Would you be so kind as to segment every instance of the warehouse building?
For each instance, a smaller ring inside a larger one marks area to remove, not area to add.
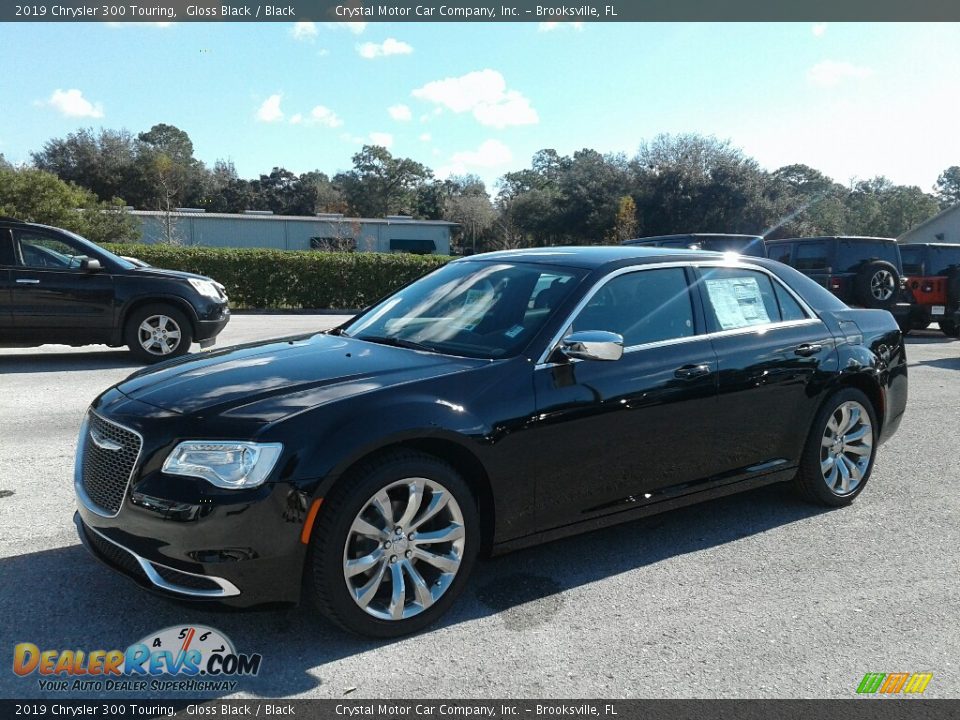
[[[906,232],[897,239],[900,244],[921,243],[949,243],[960,244],[960,205],[955,205],[944,210],[938,214]]]
[[[165,242],[172,238],[175,243],[186,246],[281,249],[286,250],[346,250],[450,255],[451,230],[457,224],[444,221],[416,220],[409,216],[391,215],[384,218],[352,218],[337,214],[319,214],[315,216],[291,216],[275,215],[268,211],[249,211],[240,214],[210,213],[197,209],[179,208],[174,212],[131,210],[130,214],[142,224],[141,241],[151,244]]]

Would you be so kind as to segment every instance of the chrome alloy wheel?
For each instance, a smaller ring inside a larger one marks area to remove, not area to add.
[[[437,482],[424,478],[407,478],[388,485],[370,498],[355,518],[348,532],[343,555],[343,575],[351,596],[360,608],[370,615],[383,620],[401,620],[415,616],[431,606],[444,594],[454,580],[462,562],[465,541],[464,520],[460,507],[451,493]]]
[[[167,355],[176,350],[181,341],[181,330],[178,324],[169,316],[160,314],[147,317],[140,325],[138,329],[138,339],[142,348],[147,352],[153,355]]]
[[[836,495],[847,495],[856,489],[867,472],[873,453],[873,430],[869,414],[866,409],[858,402],[850,400],[837,407],[828,420],[821,442],[820,465],[822,476],[830,491]]]
[[[880,269],[871,277],[870,284],[871,293],[876,300],[881,301],[887,301],[892,297],[896,288],[896,284],[892,273],[886,270]]]

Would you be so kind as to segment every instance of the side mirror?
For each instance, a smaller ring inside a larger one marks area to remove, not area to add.
[[[571,358],[587,360],[616,361],[623,356],[623,338],[620,334],[604,331],[579,331],[566,336],[561,340],[560,349],[563,354]]]
[[[80,270],[84,272],[91,273],[102,271],[102,267],[98,259],[84,257],[80,263]]]

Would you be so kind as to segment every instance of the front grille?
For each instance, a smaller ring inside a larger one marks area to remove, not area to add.
[[[121,570],[142,582],[149,582],[149,579],[137,560],[131,554],[105,539],[98,534],[83,526],[81,527],[85,537],[95,551],[109,564]]]
[[[113,515],[118,513],[140,452],[142,441],[138,434],[102,418],[94,412],[90,412],[88,418],[88,428],[82,439],[82,457],[81,476],[83,489],[90,501],[107,513]],[[100,443],[95,442],[94,435]]]
[[[151,563],[155,571],[165,580],[172,585],[185,588],[197,590],[221,590],[220,585],[213,581],[205,577],[195,575],[181,572],[171,568],[157,564]]]

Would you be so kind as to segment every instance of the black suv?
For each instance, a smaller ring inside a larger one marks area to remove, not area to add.
[[[903,273],[899,249],[895,240],[887,238],[859,237],[838,237],[834,236],[767,240],[767,257],[791,266],[810,277],[849,305],[895,311],[900,294]]]
[[[141,361],[150,362],[186,354],[194,341],[207,348],[229,321],[228,301],[222,285],[204,276],[136,265],[66,230],[0,217],[0,344],[27,346],[54,343],[73,345],[104,344],[114,347],[126,344]]]
[[[647,237],[627,240],[622,243],[626,245],[633,245],[724,252],[734,252],[744,255],[760,257],[765,257],[765,246],[763,237],[751,235],[710,233],[690,233]]]
[[[924,329],[933,321],[937,321],[941,330],[949,337],[960,337],[960,326],[957,321],[957,315],[960,310],[960,245],[939,243],[901,244],[900,249],[906,281],[905,295],[910,304],[909,329]]]

